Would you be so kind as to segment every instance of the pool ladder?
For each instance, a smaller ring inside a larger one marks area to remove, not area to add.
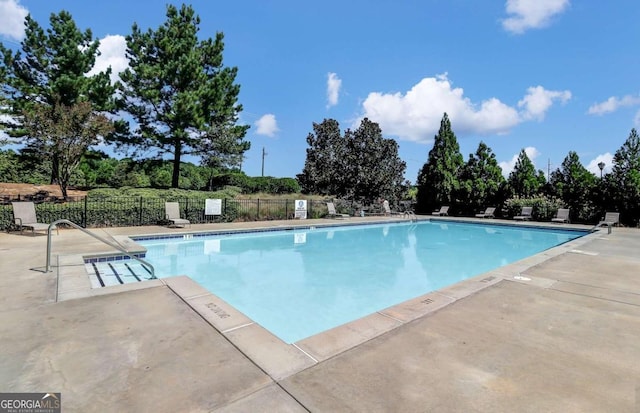
[[[403,213],[403,217],[407,217],[406,218],[411,220],[411,222],[417,222],[418,219],[417,218],[416,214],[412,211],[404,211]]]

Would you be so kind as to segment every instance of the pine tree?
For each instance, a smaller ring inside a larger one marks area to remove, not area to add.
[[[462,205],[467,207],[466,213],[470,213],[481,209],[486,206],[496,206],[501,205],[506,182],[502,174],[502,170],[498,163],[495,155],[492,151],[484,142],[480,142],[475,154],[470,154],[467,163],[461,168],[459,180],[460,184],[459,198]]]
[[[596,182],[596,176],[585,168],[580,162],[578,154],[571,150],[558,169],[551,173],[549,183],[555,195],[559,197],[570,210],[573,216],[577,217],[578,220],[587,221],[593,218],[593,199]]]
[[[607,175],[607,185],[609,197],[614,199],[616,208],[621,214],[621,221],[630,225],[637,225],[640,220],[640,137],[635,128],[633,128],[624,144],[616,152],[613,158],[613,164],[612,173]]]
[[[455,203],[455,195],[459,188],[458,175],[463,162],[456,136],[452,130],[448,115],[445,113],[441,121],[440,128],[434,140],[434,144],[428,155],[428,159],[420,171],[417,178],[417,211],[423,213],[431,211],[443,205],[451,205]]]
[[[537,195],[541,190],[545,182],[544,174],[541,170],[536,173],[535,167],[526,153],[522,148],[513,170],[509,175],[508,180],[508,186],[512,195],[524,198],[530,198]]]
[[[137,123],[133,131],[120,136],[120,144],[146,147],[173,154],[172,188],[179,186],[181,156],[188,154],[205,156],[230,153],[240,157],[250,146],[249,142],[243,141],[249,126],[236,124],[243,107],[237,103],[240,87],[235,81],[237,68],[223,66],[224,35],[218,31],[215,39],[197,40],[200,20],[191,6],[182,5],[180,9],[168,4],[165,22],[155,30],[141,31],[137,24],[133,25],[131,34],[126,38],[129,68],[120,73],[122,98],[120,102],[121,108],[130,114]],[[210,159],[206,163],[215,164]]]

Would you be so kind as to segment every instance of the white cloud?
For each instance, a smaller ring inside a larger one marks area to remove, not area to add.
[[[265,114],[254,123],[257,128],[256,134],[260,135],[264,135],[269,137],[273,137],[279,130],[276,119],[275,115],[271,114]]]
[[[330,72],[327,77],[327,108],[334,106],[338,103],[339,93],[341,86],[343,80],[339,79],[336,73]]]
[[[640,128],[640,110],[635,114],[634,121],[634,125],[639,128]]]
[[[521,113],[523,119],[535,119],[540,121],[543,120],[546,112],[552,106],[554,101],[559,101],[564,104],[571,98],[571,92],[567,90],[563,91],[552,91],[546,90],[541,86],[527,88],[527,94],[523,99],[518,102],[518,107],[524,109]]]
[[[520,154],[519,152],[508,161],[499,162],[499,165],[502,169],[503,176],[508,177],[513,170],[516,164]],[[534,147],[525,147],[525,152],[535,167],[535,160],[541,153]]]
[[[109,66],[112,70],[111,77],[111,82],[114,83],[119,79],[119,73],[126,69],[128,66],[128,60],[126,57],[126,40],[124,36],[118,35],[106,35],[100,42],[99,50],[100,54],[96,59],[93,69],[87,74],[91,75],[106,71]]]
[[[376,92],[371,92],[363,102],[363,116],[379,124],[384,133],[396,136],[401,139],[418,142],[430,142],[438,129],[444,112],[448,113],[457,133],[501,134],[508,133],[510,129],[524,121],[534,119],[542,119],[555,100],[566,101],[571,95],[569,91],[548,91],[540,86],[529,88],[527,94],[520,102],[521,111],[500,101],[494,96],[477,104],[465,97],[463,89],[453,87],[446,74],[423,79],[404,94],[400,93],[388,94]],[[359,124],[360,118],[354,122],[354,128]]]
[[[613,163],[613,155],[607,151],[607,153],[598,155],[595,159],[591,160],[589,164],[586,167],[586,169],[600,177],[600,169],[598,165],[602,161],[605,165],[603,171],[604,174],[610,173],[612,169]]]
[[[601,115],[613,112],[617,110],[622,107],[624,107],[640,105],[640,96],[625,95],[621,98],[615,97],[609,97],[606,101],[594,104],[588,108],[588,114],[597,115]]]
[[[568,8],[569,4],[569,0],[507,0],[506,5],[506,13],[510,16],[502,21],[503,28],[508,31],[517,34],[521,34],[530,29],[541,28],[547,26],[553,16],[560,14]]]
[[[26,8],[19,4],[19,1],[13,0],[0,0],[0,35],[17,40],[21,40],[24,36],[24,20],[29,13]]]

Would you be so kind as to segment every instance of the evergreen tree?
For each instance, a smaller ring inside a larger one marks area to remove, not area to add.
[[[635,128],[633,128],[624,144],[616,152],[613,158],[613,164],[612,173],[607,175],[607,191],[611,198],[615,199],[615,207],[621,214],[621,220],[627,224],[633,225],[637,225],[640,218],[640,137]]]
[[[200,20],[191,6],[184,5],[179,9],[172,5],[167,5],[166,22],[155,30],[141,31],[137,24],[133,25],[131,34],[126,38],[129,67],[120,74],[122,95],[121,108],[131,114],[137,124],[134,132],[120,137],[120,144],[137,144],[173,154],[173,168],[171,186],[177,188],[179,184],[181,157],[186,154],[203,155],[215,155],[220,152],[242,154],[249,149],[249,143],[243,140],[249,126],[236,124],[243,107],[237,103],[240,87],[235,81],[237,68],[223,66],[223,33],[217,33],[215,39],[197,40]]]
[[[541,170],[536,173],[535,167],[526,153],[522,148],[513,170],[509,175],[508,180],[508,186],[512,195],[524,198],[530,198],[535,196],[539,193],[546,181],[544,174]]]
[[[345,134],[347,158],[343,160],[346,185],[345,188],[347,197],[368,205],[378,198],[382,198],[393,201],[398,201],[406,190],[403,177],[406,169],[406,163],[399,158],[397,141],[390,139],[385,139],[378,124],[365,117],[355,131],[347,130]]]
[[[19,182],[20,176],[20,166],[18,156],[14,151],[9,149],[10,150],[4,151],[0,150],[0,182]]]
[[[585,168],[580,162],[578,154],[571,150],[558,169],[551,173],[549,183],[553,193],[561,199],[567,207],[571,209],[571,214],[579,220],[588,221],[593,218],[593,204],[592,200],[596,183],[596,176]]]
[[[428,159],[420,171],[417,178],[417,211],[422,213],[431,211],[443,205],[451,205],[455,203],[455,194],[459,189],[458,175],[463,162],[456,136],[452,130],[448,115],[445,113],[441,121],[440,128],[434,140],[434,144],[428,155]]]
[[[346,184],[344,175],[347,157],[345,141],[342,136],[338,122],[332,119],[324,119],[322,123],[313,123],[313,133],[309,133],[306,140],[309,146],[306,151],[306,158],[303,170],[297,177],[303,192],[327,195],[346,196],[345,190]]]
[[[469,213],[479,210],[486,206],[496,206],[501,204],[504,190],[506,182],[502,174],[502,170],[498,163],[495,155],[492,151],[484,142],[480,142],[475,154],[470,154],[467,162],[461,169],[459,180],[460,184],[459,199],[462,205],[466,206],[469,210],[464,212]]]
[[[109,78],[110,70],[91,76],[87,75],[93,68],[98,51],[99,42],[93,39],[91,30],[80,31],[69,12],[63,11],[50,15],[50,27],[45,31],[29,14],[25,20],[25,37],[16,53],[0,44],[0,99],[2,103],[0,110],[5,116],[0,116],[0,124],[12,138],[17,138],[27,145],[23,153],[35,153],[39,162],[44,158],[50,162],[51,183],[65,184],[67,170],[61,170],[60,161],[77,162],[67,157],[68,148],[76,143],[78,136],[52,136],[33,129],[38,125],[28,120],[42,117],[45,113],[61,115],[70,108],[86,110],[88,104],[91,111],[90,117],[99,116],[101,112],[114,109],[113,90]],[[74,153],[80,157],[87,146],[74,149]],[[63,129],[57,127],[58,134]]]
[[[297,176],[303,192],[345,197],[355,201],[367,204],[379,198],[398,200],[406,189],[402,179],[407,165],[399,158],[397,143],[392,139],[385,139],[382,135],[379,125],[365,118],[356,130],[347,130],[342,137],[338,122],[332,119],[326,119],[320,124],[313,123],[314,133],[310,133],[306,139],[309,146],[303,172]]]

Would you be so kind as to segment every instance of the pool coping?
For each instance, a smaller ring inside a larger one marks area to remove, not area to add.
[[[280,380],[306,369],[410,322],[429,315],[456,301],[463,299],[504,280],[508,280],[546,288],[554,284],[557,280],[525,277],[520,274],[534,266],[566,252],[581,253],[579,246],[600,236],[599,231],[589,233],[586,228],[528,223],[514,225],[508,222],[449,219],[433,219],[429,217],[419,221],[441,221],[550,229],[574,230],[588,232],[583,236],[551,248],[534,255],[387,308],[291,344],[286,343],[186,275],[93,289],[84,265],[86,257],[100,257],[119,255],[116,253],[57,255],[57,292],[56,301],[118,293],[147,288],[168,287],[209,324],[222,334],[235,346],[275,380]],[[401,222],[407,220],[387,220],[367,223],[347,222],[307,225],[286,225],[271,227],[272,231],[352,225],[372,225]],[[190,234],[205,234],[256,232],[250,229],[207,231],[189,231],[171,234],[171,238]],[[122,236],[120,240],[131,252],[142,253],[147,251],[133,240],[139,238],[134,235],[130,237]]]

